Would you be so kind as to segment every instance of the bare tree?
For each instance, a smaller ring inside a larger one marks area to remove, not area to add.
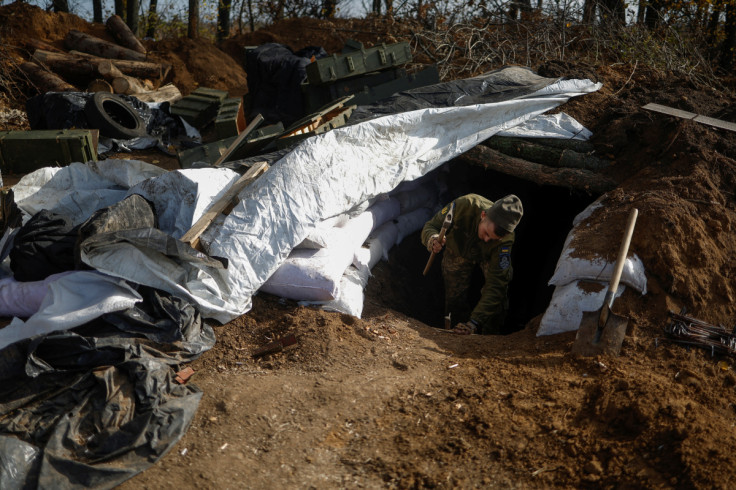
[[[217,28],[217,40],[221,41],[230,35],[230,29],[231,25],[230,22],[231,0],[220,0],[218,9]]]
[[[52,7],[54,12],[64,12],[68,13],[69,11],[69,7],[68,0],[53,0],[52,3]]]
[[[139,0],[127,0],[127,15],[126,22],[129,28],[130,28],[134,35],[138,36],[139,18]]]
[[[100,23],[102,23],[102,0],[93,0],[93,22]]]
[[[150,38],[155,38],[155,31],[158,23],[157,6],[157,0],[150,0],[148,15],[147,20],[147,27],[146,36]]]
[[[126,20],[126,16],[125,1],[123,0],[114,0],[115,10],[115,14],[125,21]]]
[[[725,38],[722,46],[720,64],[723,69],[730,72],[734,69],[734,56],[736,53],[736,2],[731,0],[726,3],[725,9],[726,15],[724,28],[725,34]]]
[[[334,18],[337,8],[337,0],[324,0],[322,12],[324,18]]]
[[[188,25],[188,38],[193,39],[198,38],[199,22],[199,0],[189,0]]]

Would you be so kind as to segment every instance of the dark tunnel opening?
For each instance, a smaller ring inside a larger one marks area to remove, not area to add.
[[[509,288],[509,312],[501,333],[506,334],[521,330],[530,320],[544,312],[555,288],[547,284],[552,275],[575,216],[595,200],[595,196],[559,187],[544,186],[454,159],[436,172],[446,184],[447,191],[439,198],[444,205],[456,197],[469,193],[476,193],[495,200],[508,194],[516,194],[523,202],[524,216],[516,231],[516,237],[511,256],[514,269],[514,276]],[[390,251],[388,261],[382,261],[373,270],[373,276],[367,286],[368,297],[377,298],[382,304],[434,327],[442,328],[444,324],[444,289],[440,264],[442,256],[437,256],[427,276],[421,275],[430,255],[420,241],[420,231],[408,236]],[[471,283],[471,304],[475,304],[480,295],[483,279],[482,273],[478,270]]]

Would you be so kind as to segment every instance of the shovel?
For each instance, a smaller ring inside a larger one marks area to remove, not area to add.
[[[639,210],[634,207],[629,214],[624,237],[622,241],[609,286],[601,310],[590,312],[584,312],[571,353],[582,356],[594,356],[600,354],[618,355],[626,332],[628,318],[614,314],[611,310],[619,284]]]

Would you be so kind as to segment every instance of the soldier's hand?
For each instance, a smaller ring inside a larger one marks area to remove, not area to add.
[[[435,253],[439,253],[442,249],[446,241],[446,237],[440,242],[439,238],[439,234],[434,234],[429,238],[427,247],[428,251]]]

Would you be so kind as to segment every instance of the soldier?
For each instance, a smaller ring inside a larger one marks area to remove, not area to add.
[[[422,242],[430,252],[438,253],[445,246],[442,268],[445,287],[445,315],[452,313],[452,318],[461,321],[453,328],[454,333],[465,334],[479,333],[486,334],[499,334],[508,310],[507,290],[513,274],[510,256],[515,237],[514,230],[522,218],[523,208],[520,199],[514,195],[508,195],[494,202],[476,194],[468,194],[454,200],[454,216],[442,242],[438,239],[440,230],[450,205],[446,206],[424,225],[421,236]],[[470,312],[468,294],[472,272],[478,265],[482,271],[485,279],[480,300]]]

